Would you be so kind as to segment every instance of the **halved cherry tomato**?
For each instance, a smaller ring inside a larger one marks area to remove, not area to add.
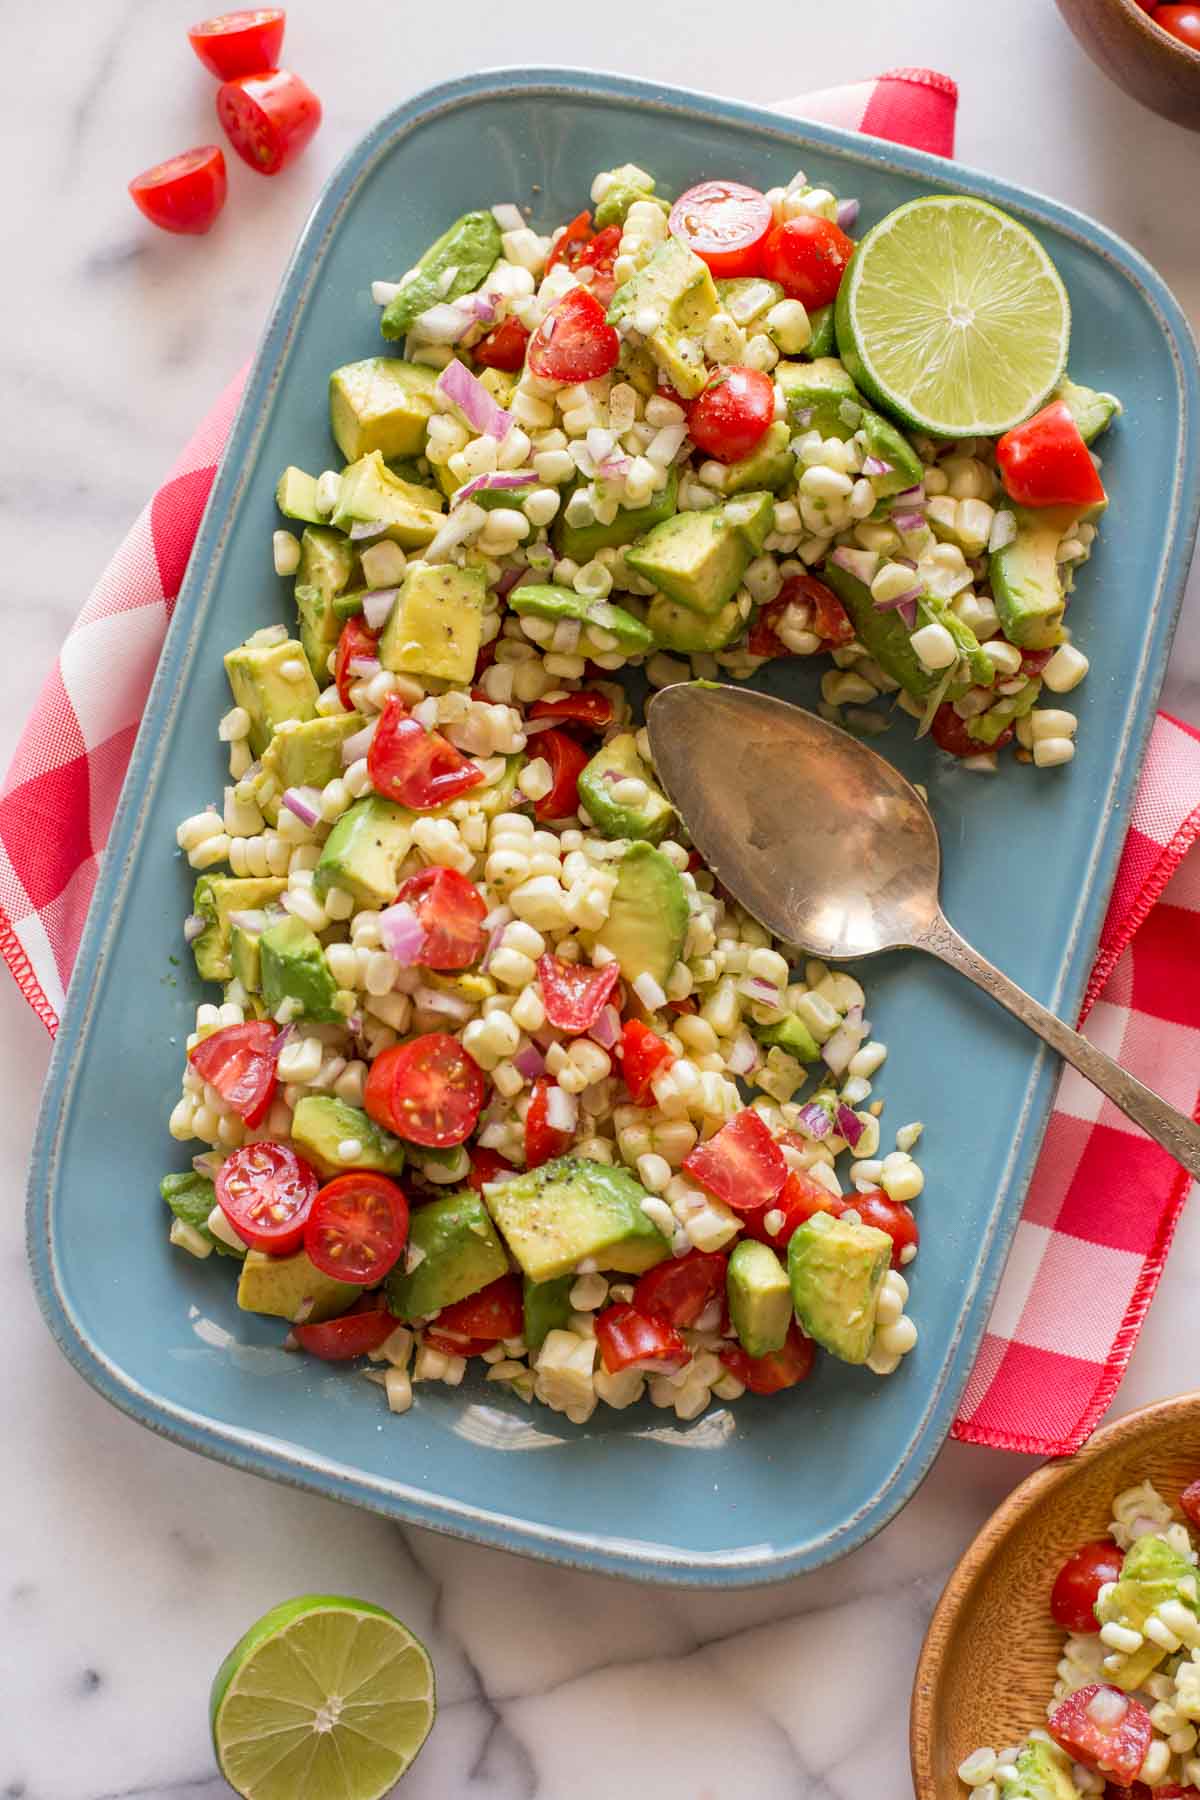
[[[463,794],[484,780],[483,772],[440,733],[427,730],[409,714],[398,696],[392,693],[386,703],[368,750],[368,769],[374,790],[395,802],[417,810],[436,807]]]
[[[484,1185],[494,1182],[516,1171],[513,1165],[491,1149],[477,1145],[470,1150],[470,1171],[467,1178],[468,1184],[474,1191],[481,1193]]]
[[[779,1194],[771,1201],[743,1215],[743,1230],[746,1235],[777,1249],[784,1249],[797,1228],[818,1212],[824,1212],[838,1218],[852,1202],[833,1194],[813,1177],[802,1171],[789,1170],[786,1180]],[[766,1219],[776,1212],[783,1216],[773,1231],[767,1227]]]
[[[572,1134],[551,1126],[548,1119],[548,1098],[552,1087],[556,1085],[549,1077],[542,1075],[535,1080],[524,1122],[524,1139],[527,1169],[536,1168],[561,1155],[568,1149],[572,1140]]]
[[[747,647],[752,655],[763,657],[778,657],[793,654],[778,634],[778,627],[791,604],[804,604],[810,609],[809,629],[831,647],[843,647],[854,640],[855,629],[841,601],[826,584],[810,574],[788,576],[775,599],[760,608],[747,640]]]
[[[688,190],[673,204],[668,229],[706,263],[715,277],[735,277],[762,273],[762,250],[772,226],[773,215],[770,203],[760,191],[739,182],[712,179]]]
[[[1077,1762],[1126,1782],[1133,1782],[1137,1777],[1153,1737],[1153,1728],[1147,1708],[1114,1687],[1093,1684],[1080,1688],[1053,1710],[1047,1724],[1051,1736]],[[1089,1711],[1090,1704],[1101,1691],[1113,1696],[1114,1711],[1119,1700],[1124,1709],[1114,1724],[1100,1725]]]
[[[1119,1580],[1123,1563],[1123,1552],[1111,1538],[1085,1544],[1068,1557],[1056,1577],[1050,1597],[1050,1610],[1055,1621],[1064,1631],[1083,1634],[1098,1633],[1100,1626],[1093,1609],[1102,1585]]]
[[[337,644],[334,674],[337,690],[343,706],[348,712],[354,710],[349,688],[363,677],[351,668],[351,664],[360,660],[378,660],[378,635],[370,629],[361,615],[353,615],[343,625]]]
[[[441,1309],[436,1321],[438,1332],[450,1332],[488,1344],[507,1338],[520,1337],[524,1327],[524,1315],[522,1285],[517,1275],[506,1273],[477,1292]]]
[[[601,230],[575,254],[572,265],[576,270],[587,267],[594,268],[595,272],[588,289],[604,307],[608,306],[616,289],[614,266],[623,233],[620,225],[613,224]]]
[[[188,29],[188,37],[194,51],[207,70],[221,81],[277,68],[284,34],[286,15],[283,9],[253,9],[232,12],[204,20]]]
[[[540,821],[555,821],[569,816],[578,810],[578,778],[590,759],[589,751],[566,731],[552,729],[539,734],[536,741],[536,754],[549,762],[553,784],[550,791],[534,804],[535,817]]]
[[[606,323],[604,307],[587,288],[580,286],[570,289],[544,318],[533,335],[528,348],[527,363],[532,373],[542,379],[566,383],[593,380],[607,373],[617,365],[620,343],[617,331]]]
[[[719,1360],[750,1392],[760,1395],[770,1395],[791,1387],[806,1379],[812,1370],[815,1359],[814,1343],[804,1335],[793,1320],[782,1350],[756,1358],[750,1358],[739,1345],[728,1345],[718,1352]]]
[[[595,1335],[605,1370],[611,1375],[632,1367],[646,1373],[674,1374],[691,1360],[691,1353],[677,1330],[665,1319],[642,1312],[634,1305],[622,1304],[607,1307],[595,1316]]]
[[[651,1268],[638,1279],[634,1289],[633,1305],[643,1313],[663,1319],[679,1329],[692,1328],[713,1299],[724,1295],[728,1260],[726,1253],[692,1250],[680,1259],[672,1258]]]
[[[633,1104],[642,1107],[653,1107],[655,1103],[652,1084],[656,1077],[670,1068],[677,1058],[661,1037],[639,1020],[629,1020],[624,1023],[621,1043],[616,1054],[621,1063],[623,1076]]]
[[[1029,419],[1001,436],[996,445],[996,458],[1006,492],[1016,503],[1034,508],[1055,505],[1085,506],[1105,501],[1105,491],[1098,472],[1072,414],[1063,401],[1053,401]]]
[[[362,1104],[373,1119],[403,1139],[430,1147],[451,1147],[463,1142],[473,1130],[486,1097],[487,1085],[483,1072],[455,1037],[442,1033],[430,1033],[384,1050],[370,1066]]]
[[[844,271],[854,251],[855,244],[838,225],[818,215],[800,214],[774,227],[763,246],[762,273],[781,284],[789,298],[800,300],[810,312],[836,299]]]
[[[919,1243],[919,1230],[914,1215],[906,1204],[892,1200],[882,1190],[873,1190],[851,1197],[849,1204],[858,1211],[863,1223],[885,1232],[893,1241],[892,1269],[903,1268],[903,1252],[910,1247],[915,1249]]]
[[[957,714],[952,703],[944,702],[935,712],[929,733],[939,748],[956,757],[976,756],[990,749],[1001,749],[1009,744],[1015,734],[1015,727],[1006,728],[990,745],[968,735],[967,721]]]
[[[156,226],[175,234],[202,235],[210,229],[224,206],[227,194],[227,171],[223,153],[217,145],[206,145],[184,152],[142,172],[128,184],[128,190],[139,210]]]
[[[292,1326],[292,1334],[303,1350],[325,1361],[345,1361],[364,1355],[380,1347],[397,1327],[397,1320],[385,1309],[378,1307],[372,1310],[351,1312],[334,1319],[315,1324]]]
[[[509,316],[471,347],[470,354],[478,364],[505,372],[515,373],[523,369],[530,333],[515,316]]]
[[[1191,49],[1200,51],[1200,6],[1193,4],[1168,4],[1159,6],[1152,14],[1154,22]]]
[[[1189,1485],[1181,1494],[1180,1501],[1181,1508],[1192,1524],[1200,1528],[1200,1478]]]
[[[560,262],[564,262],[567,267],[574,267],[574,255],[588,243],[592,236],[592,216],[590,210],[585,209],[576,215],[565,227],[555,242],[546,261],[546,271],[550,270]]]
[[[767,375],[755,369],[732,365],[716,372],[690,407],[688,414],[688,433],[702,452],[723,463],[732,463],[750,454],[773,422],[775,397],[773,382]]]
[[[439,866],[430,866],[407,878],[398,889],[397,904],[407,904],[416,915],[426,936],[417,960],[421,966],[440,971],[461,970],[476,962],[482,953],[485,939],[482,923],[487,914],[486,904],[473,883],[455,869]]]
[[[220,1028],[198,1042],[187,1055],[192,1066],[205,1082],[210,1084],[250,1127],[258,1126],[267,1113],[276,1090],[279,1029],[271,1020],[252,1020],[244,1023]]]
[[[1022,652],[1020,672],[1024,676],[1040,675],[1047,664],[1056,652],[1052,649],[1026,650]]]
[[[304,1231],[304,1249],[316,1268],[335,1279],[361,1285],[373,1285],[382,1280],[399,1259],[409,1233],[409,1206],[403,1190],[385,1175],[357,1169],[335,1178],[320,1189],[309,1212]]]
[[[251,1248],[279,1256],[290,1255],[302,1246],[306,1219],[321,1182],[315,1170],[287,1144],[271,1141],[259,1141],[239,1147],[228,1156],[218,1171],[214,1182],[217,1202],[237,1235]]]
[[[615,961],[598,968],[584,963],[566,963],[548,951],[537,960],[537,974],[548,1023],[557,1030],[575,1034],[589,1031],[596,1022],[615,989],[620,975],[619,965]]]
[[[681,1165],[686,1173],[739,1212],[747,1212],[772,1202],[783,1189],[789,1170],[781,1150],[758,1112],[747,1106],[713,1136],[693,1149]]]
[[[614,715],[613,702],[604,694],[592,688],[564,695],[554,700],[539,700],[530,707],[528,716],[532,720],[547,718],[561,719],[565,722],[581,724],[596,730],[603,730],[612,722]]]
[[[295,74],[278,68],[225,81],[217,93],[217,115],[234,149],[252,168],[265,175],[275,175],[299,155],[319,127],[322,117],[321,102],[313,91]]]

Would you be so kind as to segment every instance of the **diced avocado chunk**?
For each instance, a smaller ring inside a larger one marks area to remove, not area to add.
[[[272,1256],[256,1250],[249,1250],[244,1260],[237,1290],[237,1305],[243,1310],[282,1318],[293,1322],[318,1323],[344,1313],[362,1292],[361,1287],[337,1281],[318,1270],[303,1250],[282,1257]]]
[[[811,338],[803,354],[811,360],[833,356],[835,349],[835,338],[834,305],[830,303],[809,313]]]
[[[784,298],[784,290],[779,283],[758,277],[717,278],[716,284],[721,310],[729,314],[741,327],[748,327]]]
[[[278,724],[286,720],[306,720],[315,717],[318,690],[301,643],[291,639],[275,643],[260,643],[252,639],[225,654],[224,664],[235,704],[243,707],[250,717],[249,741],[253,754],[261,756]]]
[[[628,566],[648,580],[667,597],[708,617],[718,614],[735,595],[751,559],[760,552],[773,523],[774,503],[771,493],[746,493],[717,507],[680,513],[656,526],[625,553]]]
[[[786,486],[794,474],[795,459],[790,449],[790,428],[785,420],[776,420],[771,424],[754,450],[745,457],[727,465],[722,491],[728,496],[755,489],[763,489],[776,493]]]
[[[1015,1763],[1016,1776],[1001,1780],[999,1800],[1077,1800],[1078,1791],[1072,1778],[1067,1756],[1055,1746],[1042,1740],[1035,1740],[1022,1747]]]
[[[315,526],[304,530],[294,592],[299,618],[300,638],[311,669],[320,686],[326,682],[329,654],[337,642],[343,622],[332,603],[350,579],[354,563],[354,549],[343,534],[324,526]]]
[[[911,634],[898,610],[877,607],[867,586],[846,570],[828,561],[821,576],[843,602],[858,637],[873,658],[914,698],[925,699],[944,681],[944,671],[930,671],[923,665],[912,646]],[[996,667],[984,653],[974,633],[944,601],[926,591],[916,602],[916,630],[932,622],[942,625],[952,636],[969,672],[969,683],[950,691],[951,697],[970,684],[990,686],[996,681]]]
[[[508,1259],[483,1201],[470,1188],[416,1208],[411,1215],[407,1250],[385,1283],[388,1306],[397,1318],[412,1319],[433,1313],[476,1292],[508,1272]]]
[[[869,477],[877,498],[884,498],[918,485],[923,479],[923,465],[915,450],[898,428],[877,412],[865,406],[859,429],[862,430],[867,454],[890,464],[890,472]]]
[[[363,1110],[333,1095],[306,1094],[298,1101],[293,1113],[291,1136],[295,1144],[320,1174],[331,1177],[349,1168],[370,1170],[396,1177],[404,1170],[406,1151],[402,1141],[382,1128]],[[348,1154],[342,1155],[342,1145],[348,1146]]]
[[[529,584],[513,588],[509,596],[509,607],[520,616],[528,615],[556,622],[562,619],[579,619],[585,626],[594,625],[617,639],[619,649],[626,655],[642,654],[652,649],[655,641],[650,632],[631,612],[608,601],[580,595],[571,589],[552,584]]]
[[[984,745],[993,745],[1018,718],[1026,716],[1034,707],[1042,688],[1041,679],[1030,678],[1019,692],[1001,698],[981,714],[975,715],[966,721],[967,734]]]
[[[1200,1606],[1197,1568],[1162,1537],[1147,1535],[1137,1539],[1126,1552],[1119,1581],[1096,1603],[1095,1612],[1100,1625],[1114,1623],[1142,1633],[1152,1613],[1166,1601],[1179,1601],[1194,1614],[1200,1614]],[[1112,1676],[1114,1683],[1128,1693],[1138,1689],[1168,1653],[1148,1638],[1140,1649],[1125,1657],[1120,1671]]]
[[[1120,401],[1114,394],[1095,390],[1073,381],[1066,375],[1051,396],[1051,400],[1061,400],[1066,404],[1085,442],[1089,444],[1104,431],[1114,418],[1120,415],[1123,409]]]
[[[226,982],[232,978],[230,913],[261,910],[276,901],[287,887],[286,878],[256,878],[206,874],[200,876],[195,885],[192,911],[205,920],[205,929],[194,940],[192,946],[197,972],[202,979]]]
[[[534,1283],[526,1276],[523,1281],[524,1340],[531,1355],[538,1351],[550,1331],[567,1327],[571,1314],[570,1291],[576,1277],[572,1272],[553,1280]]]
[[[634,732],[623,732],[607,741],[580,773],[578,785],[579,795],[596,828],[606,837],[640,839],[656,844],[665,836],[674,816],[673,809],[638,753]],[[646,798],[632,802],[619,801],[614,795],[614,787],[623,780],[639,780],[646,789]]]
[[[1059,542],[1081,516],[1077,508],[1055,506],[1039,509],[1013,508],[1017,531],[1014,540],[991,554],[989,574],[994,599],[1006,636],[1023,649],[1048,649],[1063,641],[1062,621],[1066,598],[1056,558]]]
[[[879,1295],[890,1264],[892,1240],[886,1233],[865,1225],[834,1218],[830,1213],[816,1213],[794,1232],[789,1243],[788,1267],[795,1313],[806,1334],[840,1360],[862,1365],[869,1355],[875,1327]]]
[[[641,1209],[647,1193],[626,1169],[566,1156],[487,1187],[484,1195],[493,1218],[521,1269],[531,1282],[544,1283],[568,1274],[587,1258],[599,1266],[625,1273],[640,1273],[671,1255],[669,1243]]]
[[[323,1021],[337,1020],[343,1016],[333,1007],[336,985],[320,942],[312,930],[299,919],[289,915],[266,928],[259,938],[261,991],[266,1008],[274,1016],[285,999],[292,1002],[294,1016]]]
[[[281,791],[294,787],[308,786],[322,788],[344,772],[341,749],[344,742],[363,727],[364,720],[354,712],[316,717],[276,733],[261,757],[263,773],[273,777]]]
[[[249,995],[260,993],[261,977],[261,960],[258,934],[234,925],[231,932],[231,961],[233,978],[240,982]]]
[[[749,1357],[759,1357],[782,1349],[792,1318],[792,1295],[788,1274],[774,1251],[766,1244],[747,1238],[738,1242],[730,1256],[727,1268],[727,1290],[730,1318],[738,1340]]]
[[[362,907],[384,907],[394,902],[399,886],[399,869],[411,847],[414,816],[409,810],[374,793],[361,799],[338,819],[324,845],[314,873],[314,888],[319,896],[338,886],[350,892]]]
[[[582,564],[592,560],[600,549],[624,546],[632,542],[677,511],[678,471],[672,466],[665,484],[642,506],[630,508],[619,506],[614,518],[608,525],[596,520],[586,525],[569,525],[564,518],[565,506],[556,519],[550,534],[557,555],[570,558]]]
[[[825,356],[802,362],[783,358],[775,367],[772,377],[784,392],[790,422],[796,431],[819,430],[822,436],[850,437],[859,426],[864,402],[849,373],[834,356]]]
[[[394,475],[377,450],[352,463],[343,473],[338,499],[331,521],[337,529],[348,531],[357,523],[378,524],[387,528],[382,534],[406,549],[421,549],[432,540],[443,521],[440,496],[435,489],[411,484]]]
[[[611,178],[595,213],[594,222],[597,231],[613,224],[623,223],[630,208],[635,202],[653,200],[665,213],[670,210],[667,202],[656,196],[655,179],[644,170],[632,164],[624,164],[609,172]]]
[[[745,628],[746,622],[736,600],[732,599],[711,618],[702,616],[690,608],[661,594],[651,601],[646,617],[646,623],[656,645],[684,654],[714,653],[734,642]]]
[[[473,678],[481,641],[487,578],[480,569],[417,562],[409,565],[379,641],[379,659],[384,668],[396,673],[413,673],[468,685]]]
[[[630,984],[646,972],[665,990],[674,964],[680,960],[688,923],[687,893],[677,869],[667,856],[647,842],[632,842],[622,858],[606,921],[593,936],[593,943],[612,952],[624,978]]]
[[[502,253],[501,231],[491,212],[479,210],[463,214],[423,254],[417,264],[400,280],[399,291],[386,307],[379,322],[382,335],[391,341],[404,338],[419,315],[437,302],[454,300],[476,289]]]
[[[338,368],[330,376],[329,389],[331,432],[348,464],[378,450],[386,460],[419,456],[424,450],[428,420],[435,409],[436,370],[395,358],[373,357]]]
[[[672,237],[658,247],[645,265],[615,292],[606,317],[612,326],[645,310],[656,315],[659,324],[646,336],[646,343],[670,385],[685,398],[695,398],[708,380],[702,345],[705,328],[719,308],[717,292],[707,265],[678,239]]]
[[[160,1194],[176,1218],[196,1232],[219,1254],[237,1258],[245,1257],[245,1249],[238,1250],[227,1244],[208,1229],[207,1221],[215,1203],[214,1183],[194,1170],[167,1174],[160,1182]]]
[[[817,1060],[820,1055],[820,1047],[807,1026],[795,1013],[789,1013],[782,1020],[769,1025],[755,1028],[754,1033],[759,1043],[769,1047],[780,1047],[799,1061],[807,1063]]]
[[[316,506],[317,479],[295,466],[288,466],[279,478],[276,490],[276,506],[285,517],[315,525],[321,524],[323,516]]]

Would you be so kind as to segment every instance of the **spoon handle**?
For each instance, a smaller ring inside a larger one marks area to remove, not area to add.
[[[1121,1067],[1114,1060],[1049,1011],[970,946],[939,913],[917,945],[961,973],[1043,1039],[1195,1177],[1200,1180],[1200,1127]]]

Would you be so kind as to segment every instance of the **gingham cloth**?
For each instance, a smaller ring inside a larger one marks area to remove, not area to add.
[[[242,386],[241,375],[227,389],[118,551],[71,630],[21,739],[0,796],[0,951],[27,1001],[53,1035],[150,682]],[[1061,1453],[1079,1447],[1113,1396],[1153,1293],[1188,1186],[1186,1176],[1090,1086],[1066,1071],[994,1312],[954,1431],[971,1442],[1038,1453]],[[1200,733],[1164,715],[1158,716],[1086,1006],[1094,1039],[1187,1112],[1196,1109],[1200,1085],[1200,852],[1183,862],[1200,829]],[[780,109],[945,154],[952,152],[957,91],[949,78],[927,70],[895,70],[875,80],[783,103]]]

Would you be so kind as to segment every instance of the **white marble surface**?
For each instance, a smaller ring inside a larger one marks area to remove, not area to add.
[[[950,1564],[1027,1462],[951,1445],[908,1512],[858,1555],[817,1577],[727,1597],[652,1590],[532,1566],[266,1485],[165,1445],[107,1408],[61,1360],[39,1320],[24,1270],[19,1189],[48,1048],[41,1028],[8,985],[0,986],[0,1050],[6,1075],[0,1139],[11,1190],[0,1233],[9,1302],[0,1315],[0,1410],[7,1504],[0,1534],[0,1796],[5,1800],[99,1800],[121,1794],[199,1800],[227,1791],[214,1771],[204,1718],[208,1679],[248,1620],[286,1594],[309,1589],[359,1592],[395,1609],[427,1639],[437,1664],[443,1702],[435,1735],[404,1791],[413,1800],[608,1800],[616,1780],[652,1776],[655,1800],[738,1800],[749,1794],[824,1800],[899,1800],[910,1791],[905,1747],[908,1683],[924,1623]],[[615,68],[762,101],[909,62],[937,65],[961,82],[960,153],[966,161],[1034,185],[1099,216],[1155,261],[1200,325],[1200,250],[1194,205],[1200,141],[1135,107],[1091,69],[1046,0],[859,0],[852,8],[764,0],[735,36],[697,26],[694,0],[464,8],[457,33],[389,0],[293,5],[286,56],[323,94],[327,123],[301,164],[272,184],[230,159],[231,204],[208,240],[168,240],[139,225],[123,189],[133,170],[213,135],[211,86],[183,42],[192,0],[93,0],[93,5],[7,9],[0,135],[6,179],[0,365],[7,429],[0,437],[0,492],[12,641],[0,665],[0,755],[6,762],[26,709],[91,581],[206,406],[251,349],[291,242],[324,177],[360,131],[404,93],[470,68],[521,61]],[[1193,1302],[1200,1271],[1200,1212],[1186,1216],[1117,1409],[1200,1385]],[[1200,722],[1200,585],[1195,576],[1168,683],[1167,704]]]

